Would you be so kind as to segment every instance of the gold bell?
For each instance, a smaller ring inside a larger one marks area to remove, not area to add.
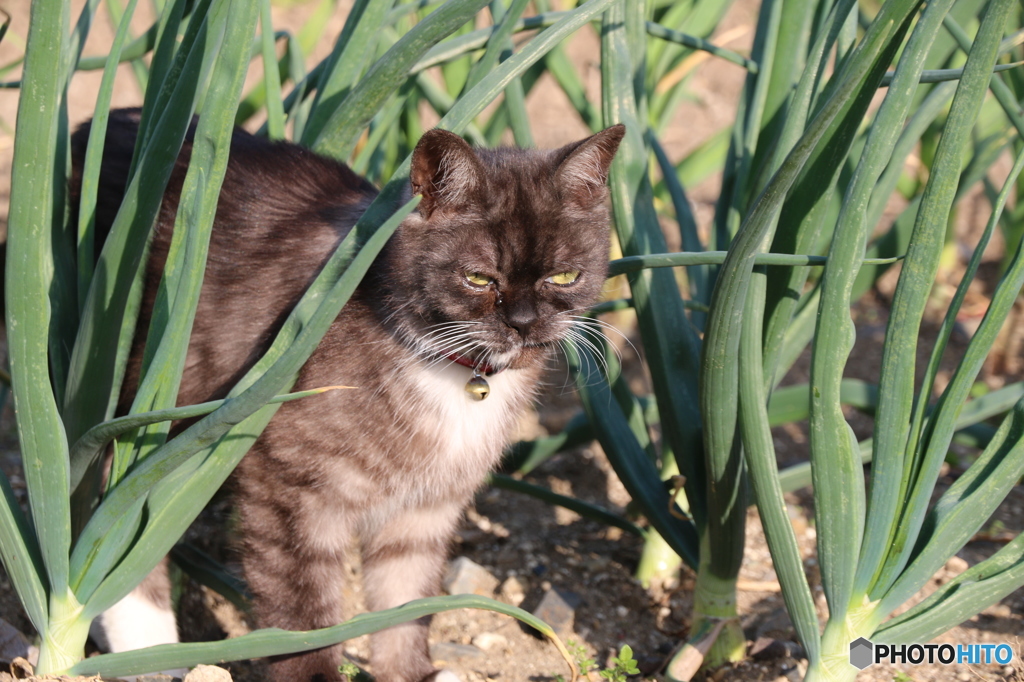
[[[465,386],[465,390],[473,400],[482,401],[490,394],[490,388],[488,383],[484,377],[477,373],[474,373],[473,377],[469,380]]]

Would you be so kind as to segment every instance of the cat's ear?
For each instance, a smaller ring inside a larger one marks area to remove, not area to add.
[[[557,167],[555,178],[556,184],[564,199],[585,208],[590,208],[604,200],[607,194],[606,185],[610,166],[627,128],[621,123],[610,127],[584,140],[565,147],[561,150],[565,155]]]
[[[419,208],[420,213],[427,218],[439,208],[453,208],[465,204],[482,185],[483,171],[480,161],[469,145],[459,136],[441,129],[435,129],[427,132],[422,136],[413,153],[410,172],[410,179],[413,193],[423,195]]]

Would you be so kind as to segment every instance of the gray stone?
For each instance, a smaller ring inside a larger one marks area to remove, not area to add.
[[[749,654],[754,660],[761,661],[765,661],[779,659],[788,657],[794,659],[805,658],[805,652],[798,643],[791,641],[766,637],[759,637],[750,648]]]
[[[788,613],[783,605],[779,604],[770,610],[757,616],[757,624],[755,632],[755,639],[764,637],[771,639],[782,639],[792,632],[792,623]]]
[[[498,586],[498,580],[488,572],[485,568],[465,557],[459,557],[450,564],[443,581],[443,587],[449,595],[462,594],[473,594],[491,597]]]
[[[176,681],[181,682],[181,679],[168,674],[158,673],[150,674],[141,675],[136,677],[136,682],[174,682]]]
[[[567,590],[553,587],[546,591],[537,607],[533,610],[533,614],[550,625],[560,638],[565,639],[573,635],[575,608],[579,606],[581,600],[579,596]]]
[[[438,642],[430,646],[430,654],[435,666],[442,667],[449,663],[453,663],[461,659],[474,659],[486,656],[483,651],[475,646],[465,644],[445,642]]]
[[[776,639],[765,637],[759,637],[753,644],[750,649],[749,654],[754,660],[761,661],[772,660],[782,658],[789,653],[784,643]]]
[[[7,621],[0,619],[0,663],[9,664],[16,658],[30,659],[29,651],[31,646],[29,641],[23,634]]]

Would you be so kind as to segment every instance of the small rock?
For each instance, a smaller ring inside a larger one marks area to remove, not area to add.
[[[205,665],[199,665],[186,674],[182,682],[233,682],[230,673],[226,670],[217,666]]]
[[[173,682],[180,679],[168,674],[158,673],[153,674],[147,674],[136,677],[136,682]]]
[[[767,637],[759,637],[750,648],[750,654],[753,659],[759,661],[765,661],[778,659],[788,655],[788,651],[784,643],[779,640]]]
[[[3,619],[0,619],[0,663],[10,664],[15,658],[29,659],[30,642],[20,631]]]
[[[442,667],[448,664],[453,663],[461,659],[472,659],[484,657],[485,655],[483,651],[475,646],[471,645],[447,642],[439,642],[430,646],[430,654],[436,666]]]
[[[551,626],[556,633],[564,640],[573,634],[575,611],[581,600],[579,596],[569,591],[556,588],[547,589],[538,606],[534,609],[533,614]]]
[[[443,581],[444,588],[450,595],[461,594],[474,594],[491,597],[498,585],[498,580],[489,573],[485,568],[465,557],[459,557],[451,563]]]
[[[773,660],[786,658],[792,661],[791,667],[795,666],[797,660],[805,658],[806,655],[801,645],[792,641],[761,636],[751,645],[749,653],[754,660],[761,661]]]
[[[505,649],[508,645],[508,641],[506,637],[496,633],[487,632],[476,635],[472,640],[472,644],[480,649],[487,651]]]
[[[525,598],[525,589],[521,582],[514,575],[509,577],[501,584],[500,591],[500,596],[502,600],[514,606],[519,606]]]
[[[755,633],[757,638],[778,639],[782,639],[787,635],[792,632],[792,624],[786,609],[780,604],[760,617],[760,621],[756,628]]]

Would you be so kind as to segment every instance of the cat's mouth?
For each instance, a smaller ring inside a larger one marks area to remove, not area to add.
[[[525,338],[518,333],[507,333],[481,321],[445,321],[430,325],[426,329],[416,330],[414,325],[399,327],[400,334],[414,351],[427,362],[442,365],[452,363],[486,374],[494,374],[507,369],[523,369],[544,361],[544,357],[555,347],[563,336],[551,333],[553,329],[546,327],[535,329]]]
[[[519,369],[533,364],[538,355],[542,355],[550,349],[551,344],[535,343],[524,343],[513,349],[505,351],[486,350],[474,353],[442,352],[438,354],[438,358],[447,360],[487,375],[492,375],[508,369]]]
[[[442,353],[441,357],[457,364],[474,370],[482,374],[491,375],[496,374],[515,365],[521,351],[498,353],[486,351],[481,353],[471,354],[463,354],[454,352]]]
[[[442,354],[445,358],[455,363],[472,369],[482,374],[491,375],[495,374],[505,369],[505,365],[501,364],[494,364],[481,357],[479,358],[452,352]]]

